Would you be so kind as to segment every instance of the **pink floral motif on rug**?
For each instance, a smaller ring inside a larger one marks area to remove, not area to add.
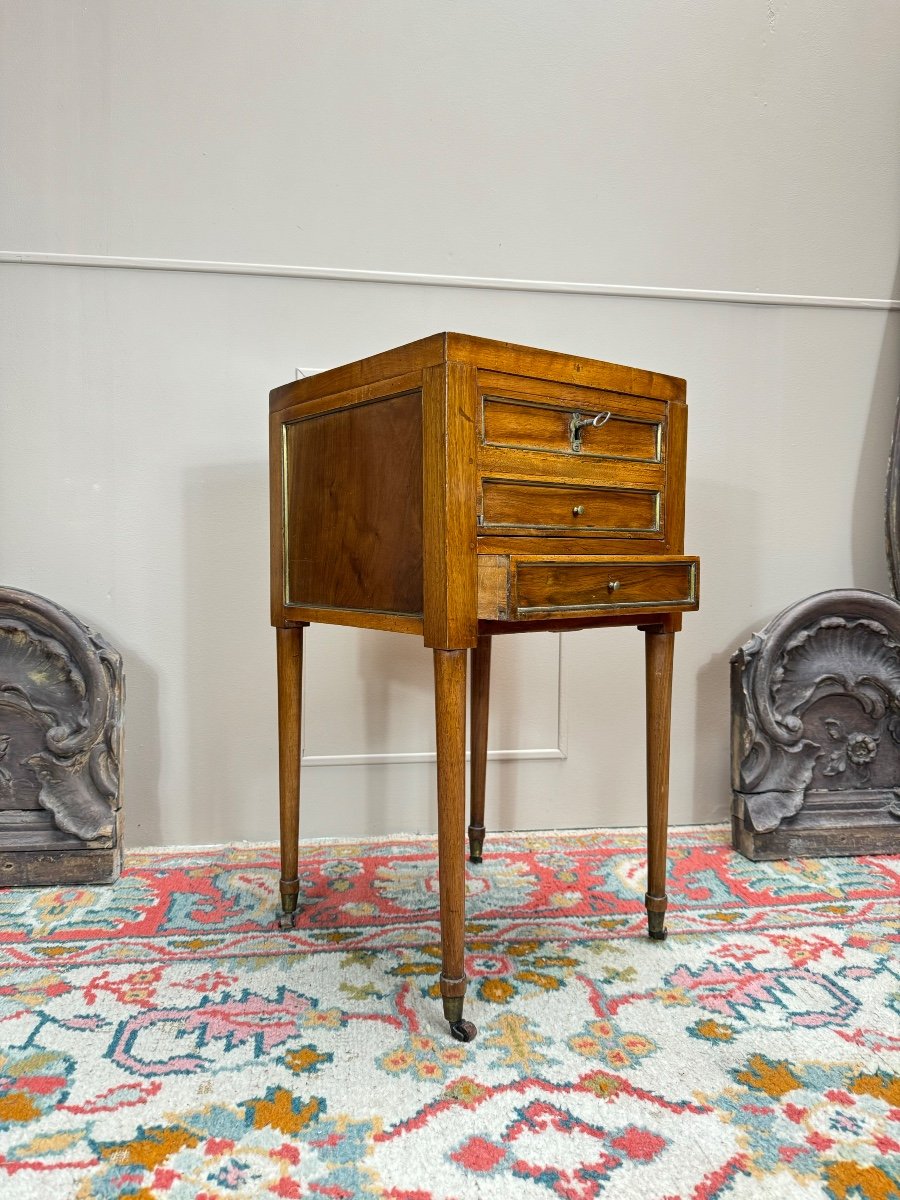
[[[643,833],[632,831],[492,836],[482,865],[468,870],[467,1014],[480,1028],[473,1044],[453,1042],[436,1001],[439,966],[435,842],[428,838],[304,844],[301,851],[301,916],[293,932],[276,929],[277,855],[270,846],[131,852],[124,877],[114,887],[0,891],[0,1197],[19,1198],[226,1200],[243,1197],[420,1200],[767,1199],[900,1200],[900,859],[873,857],[752,864],[730,851],[722,828],[672,831],[669,939],[654,943],[645,937]]]

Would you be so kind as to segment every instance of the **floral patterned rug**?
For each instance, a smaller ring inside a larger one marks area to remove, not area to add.
[[[302,918],[293,933],[276,930],[277,857],[270,845],[131,852],[123,878],[112,888],[0,891],[0,1197],[231,1200],[235,1197],[574,1200],[772,1199],[891,1200],[900,1196],[900,859],[875,857],[752,864],[731,852],[722,828],[696,828],[671,833],[669,939],[652,943],[644,934],[644,834],[629,830],[492,836],[483,865],[469,868],[468,1015],[480,1029],[471,1045],[451,1041],[436,998],[439,966],[435,840],[427,838],[303,844],[301,852]]]

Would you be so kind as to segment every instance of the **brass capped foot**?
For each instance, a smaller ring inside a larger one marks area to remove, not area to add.
[[[465,976],[454,979],[448,979],[442,974],[440,978],[443,1014],[449,1025],[452,1036],[459,1041],[468,1042],[473,1040],[477,1032],[476,1027],[473,1023],[463,1019],[464,997],[467,981]],[[448,991],[458,993],[448,995]]]
[[[280,890],[282,908],[278,911],[276,919],[278,928],[283,930],[294,929],[298,899],[299,880],[282,880]]]
[[[477,1027],[471,1022],[465,1019],[461,1019],[456,1021],[450,1022],[450,1031],[453,1038],[462,1042],[471,1042],[475,1037],[477,1033]]]
[[[482,856],[485,833],[484,826],[469,825],[468,829],[469,851],[470,849],[469,861],[475,864],[480,864],[483,860]]]
[[[665,940],[667,934],[665,928],[665,920],[667,905],[667,896],[653,896],[648,893],[645,897],[645,904],[647,912],[649,938],[656,940]]]
[[[295,878],[290,880],[282,878],[280,882],[281,912],[282,915],[291,915],[295,914],[298,904],[299,884],[299,879]],[[293,919],[290,924],[293,925]]]

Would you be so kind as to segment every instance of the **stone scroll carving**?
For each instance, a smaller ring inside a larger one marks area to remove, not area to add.
[[[124,685],[121,657],[105,640],[59,606],[39,596],[23,591],[0,587],[0,873],[0,883],[71,882],[114,877],[121,861],[120,814],[120,778]]]
[[[782,857],[786,853],[852,853],[900,848],[900,719],[900,604],[876,593],[854,590],[835,590],[807,598],[782,611],[761,633],[755,634],[732,658],[732,754],[735,845],[753,857]]]

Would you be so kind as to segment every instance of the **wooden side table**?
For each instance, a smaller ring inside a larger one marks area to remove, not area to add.
[[[496,634],[634,624],[646,633],[648,881],[646,904],[650,937],[664,938],[668,781],[673,645],[683,612],[698,605],[698,559],[683,555],[686,425],[685,382],[652,372],[446,332],[276,389],[270,395],[272,620],[277,632],[279,722],[282,924],[291,924],[299,893],[298,866],[302,628],[314,621],[415,634],[433,650],[437,740],[439,893],[442,946],[441,996],[453,1036],[470,1041],[476,1028],[464,1019],[466,652],[472,653],[470,861],[482,860],[491,637]]]

